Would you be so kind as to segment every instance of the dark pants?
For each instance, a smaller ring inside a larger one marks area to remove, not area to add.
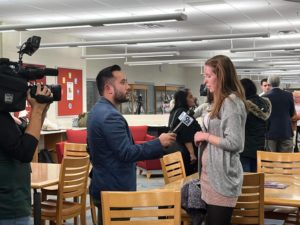
[[[231,219],[233,211],[233,208],[229,207],[225,207],[212,205],[207,205],[207,209],[206,222],[205,224],[208,225],[231,225]]]
[[[191,162],[190,155],[187,149],[185,148],[180,151],[182,154],[184,166],[185,168],[186,176],[188,176],[197,172],[197,160],[193,162]],[[196,155],[197,157],[197,154]]]
[[[241,156],[240,159],[241,162],[243,167],[243,171],[246,172],[256,172],[257,170],[257,160],[255,159],[250,158]]]
[[[266,140],[267,142],[267,150],[271,151],[272,152],[293,152],[293,139],[291,136],[291,138],[283,140]]]

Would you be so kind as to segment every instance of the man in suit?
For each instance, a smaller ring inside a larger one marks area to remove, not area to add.
[[[262,91],[263,92],[258,95],[260,96],[264,96],[271,88],[270,84],[268,82],[267,78],[263,78],[260,82]]]
[[[163,133],[156,139],[143,144],[135,145],[127,123],[125,119],[117,109],[119,105],[129,99],[128,95],[129,87],[125,75],[118,65],[113,65],[100,71],[96,79],[98,89],[101,97],[92,109],[89,116],[87,129],[88,133],[88,147],[92,164],[93,165],[90,192],[93,198],[95,204],[98,208],[98,224],[102,224],[100,191],[136,191],[136,162],[140,160],[159,158],[164,154],[164,147],[170,146],[176,139],[175,133]]]
[[[293,133],[291,123],[291,118],[295,112],[295,107],[293,99],[292,93],[279,89],[280,81],[280,77],[276,75],[270,75],[268,78],[268,82],[272,87],[270,91],[264,96],[269,98],[271,102],[272,106],[272,111],[268,121],[268,126],[266,135],[267,145],[268,150],[275,152],[293,152]]]

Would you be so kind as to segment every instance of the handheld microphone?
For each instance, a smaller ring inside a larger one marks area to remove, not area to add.
[[[190,126],[194,119],[192,116],[194,115],[194,111],[191,109],[190,108],[187,112],[183,112],[179,115],[178,120],[179,118],[180,122],[175,128],[170,131],[170,132],[175,133],[177,133],[183,125],[188,126],[186,127]]]

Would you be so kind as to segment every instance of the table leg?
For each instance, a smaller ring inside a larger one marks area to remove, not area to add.
[[[34,225],[40,225],[41,223],[41,193],[36,190],[38,189],[34,189],[33,207],[33,213],[34,221]]]

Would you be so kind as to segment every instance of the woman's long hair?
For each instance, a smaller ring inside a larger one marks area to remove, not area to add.
[[[213,94],[213,102],[211,112],[211,118],[219,117],[219,112],[223,102],[225,98],[229,96],[230,94],[234,94],[238,97],[245,103],[245,98],[244,91],[239,80],[238,80],[236,71],[234,66],[231,60],[227,56],[221,55],[217,55],[206,61],[205,65],[211,67],[213,72],[217,77],[217,86],[216,90]]]
[[[182,88],[175,92],[174,97],[175,104],[173,108],[170,113],[171,113],[179,108],[183,108],[188,110],[189,108],[187,102],[187,98],[188,94],[190,91],[190,89],[184,88]]]

